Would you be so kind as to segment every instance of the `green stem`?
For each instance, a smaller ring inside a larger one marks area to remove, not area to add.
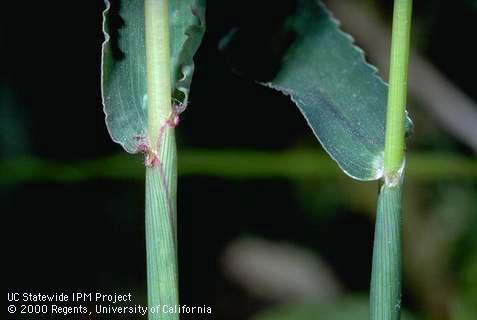
[[[392,36],[391,55],[389,78],[388,104],[386,126],[384,165],[385,174],[389,176],[395,176],[402,167],[404,159],[404,134],[405,112],[407,97],[408,63],[409,58],[410,36],[412,5],[412,0],[396,0],[394,8]]]
[[[159,142],[160,132],[166,121],[171,116],[171,95],[170,72],[171,74],[170,59],[169,24],[168,13],[168,0],[145,0],[145,33],[147,80],[148,112],[148,136],[151,148],[156,151]]]
[[[370,299],[370,320],[400,320],[401,298],[401,206],[402,199],[401,192],[404,170],[404,137],[405,111],[406,107],[408,68],[412,6],[412,0],[395,0],[394,8],[391,53],[389,89],[386,125],[384,164],[384,182],[379,190],[373,253]]]
[[[179,315],[175,313],[162,313],[162,306],[178,306],[178,285],[176,233],[176,201],[177,163],[174,129],[166,124],[172,113],[171,102],[169,28],[167,0],[145,0],[145,29],[146,63],[148,106],[148,117],[149,165],[146,169],[146,239],[147,261],[148,313],[150,320],[167,319],[179,319]]]

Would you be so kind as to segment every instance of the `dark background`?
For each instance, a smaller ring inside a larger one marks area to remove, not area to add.
[[[322,181],[315,183],[316,194],[333,195],[337,200],[322,201],[320,213],[305,205],[296,185],[286,179],[233,179],[202,176],[188,176],[179,178],[178,200],[180,288],[181,304],[213,306],[213,319],[244,319],[275,303],[251,294],[223,274],[220,263],[222,254],[230,242],[245,235],[253,235],[306,247],[320,255],[332,268],[348,292],[366,292],[369,285],[374,221],[359,209],[340,204],[340,191],[330,192],[334,182]],[[1,45],[0,49],[2,108],[13,104],[15,108],[4,113],[14,117],[15,123],[2,119],[2,159],[12,159],[21,155],[61,162],[88,160],[121,152],[120,147],[111,141],[105,128],[100,95],[100,51],[103,38],[101,30],[103,3],[99,1],[3,1],[0,9]],[[142,181],[93,179],[77,183],[27,182],[0,186],[2,215],[4,282],[8,291],[49,293],[58,292],[132,292],[138,302],[145,302],[144,185]],[[234,149],[285,150],[300,145],[321,149],[296,108],[286,97],[254,83],[251,79],[265,80],[273,74],[280,56],[266,40],[293,10],[295,1],[282,1],[208,1],[206,35],[196,57],[196,67],[189,109],[184,113],[177,131],[179,154],[181,149]],[[474,47],[477,15],[472,1],[415,1],[415,18],[420,30],[414,41],[424,55],[477,102],[475,76],[477,51]],[[410,149],[440,151],[473,157],[470,149],[430,123],[424,111],[410,109],[415,115],[416,136],[411,142]],[[217,43],[232,27],[240,30],[234,53],[220,52]],[[404,306],[425,314],[417,294],[404,283]],[[392,1],[371,1],[384,20],[390,21]],[[446,193],[449,182],[421,188],[423,197]],[[475,181],[461,187],[475,194]]]

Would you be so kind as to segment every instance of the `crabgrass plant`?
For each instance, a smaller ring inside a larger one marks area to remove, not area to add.
[[[363,52],[353,44],[352,38],[340,30],[337,22],[318,0],[299,0],[295,12],[286,25],[287,32],[294,32],[294,41],[287,49],[279,70],[266,85],[289,96],[302,113],[323,147],[345,173],[358,180],[380,180],[374,246],[370,304],[370,319],[375,320],[394,320],[400,318],[401,262],[400,227],[401,192],[404,170],[404,135],[412,124],[405,111],[411,4],[411,0],[395,0],[390,81],[390,88],[376,75],[376,69],[365,62]],[[150,307],[161,304],[173,305],[178,303],[176,248],[176,151],[174,131],[180,113],[187,104],[189,88],[193,69],[193,56],[200,42],[204,24],[204,4],[198,0],[132,0],[122,2],[119,12],[125,26],[119,29],[117,39],[110,39],[108,19],[111,4],[106,0],[104,29],[102,93],[107,125],[113,140],[121,144],[130,153],[145,153],[146,179],[146,228],[148,303]],[[178,318],[177,314],[165,315],[149,312],[150,319]]]
[[[301,0],[287,27],[295,34],[295,40],[285,53],[280,70],[267,85],[288,95],[301,111],[314,133],[325,149],[345,173],[358,180],[380,180],[377,210],[372,267],[370,298],[370,320],[396,320],[400,318],[401,300],[401,191],[404,172],[404,146],[405,132],[413,126],[406,114],[406,92],[412,0],[396,0],[394,10],[389,91],[387,85],[376,75],[376,69],[365,62],[363,52],[353,45],[352,38],[340,30],[337,23],[323,5],[314,0]]]
[[[111,32],[111,2],[105,0],[106,8],[103,14],[104,21],[103,28],[105,39],[102,51],[102,96],[107,128],[113,140],[121,145],[128,153],[141,153],[145,154],[146,188],[145,203],[148,310],[149,319],[179,319],[178,313],[161,313],[156,307],[160,305],[178,305],[177,240],[176,229],[176,193],[177,179],[176,148],[174,130],[179,121],[179,115],[187,105],[190,84],[194,68],[193,57],[200,43],[204,30],[205,3],[200,0],[120,0],[119,15],[124,22],[123,26]]]

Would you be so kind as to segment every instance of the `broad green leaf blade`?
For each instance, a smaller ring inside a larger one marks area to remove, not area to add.
[[[113,52],[113,46],[108,29],[108,20],[111,5],[109,1],[105,0],[106,8],[103,13],[103,30],[105,37],[102,50],[102,97],[108,130],[113,140],[122,145],[127,152],[134,153],[138,152],[138,146],[147,135],[147,101],[146,68],[144,0],[126,0],[120,1],[119,15],[125,24],[117,32],[118,37],[117,44],[120,54]],[[205,2],[201,0],[169,0],[171,63],[171,83],[173,91],[173,98],[177,104],[187,104],[189,89],[194,67],[193,57],[200,43],[205,27]]]
[[[170,32],[171,42],[171,77],[173,92],[173,96],[176,101],[183,104],[187,104],[194,67],[193,57],[199,47],[205,28],[205,0],[170,0],[169,9]]]
[[[354,46],[352,38],[340,30],[338,24],[318,0],[301,0],[295,14],[291,19],[289,27],[296,37],[284,57],[281,68],[275,77],[268,85],[288,95],[299,108],[318,139],[325,149],[345,173],[358,180],[373,180],[382,177],[387,93],[387,85],[376,75],[376,69],[365,62],[362,50]],[[410,127],[410,119],[405,126]]]
[[[103,30],[105,38],[102,51],[102,95],[106,124],[113,141],[122,145],[127,152],[134,153],[138,152],[137,146],[140,138],[146,136],[147,116],[146,70],[146,59],[144,33],[144,1],[122,1],[119,13],[124,22],[124,26],[118,30],[118,46],[124,55],[120,58],[113,56],[113,50],[108,31],[108,16],[110,9],[110,2],[105,0],[106,8],[103,13]]]

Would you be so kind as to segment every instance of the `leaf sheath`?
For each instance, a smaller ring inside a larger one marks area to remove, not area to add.
[[[176,149],[173,129],[168,129],[165,134],[161,144],[160,157],[162,161],[162,166],[146,169],[146,236],[147,258],[147,280],[149,320],[174,320],[179,319],[179,315],[175,313],[162,313],[161,307],[165,305],[172,306],[178,305],[178,284],[177,261],[176,216],[176,183],[177,179],[176,158]],[[160,308],[154,312],[150,312],[152,307]]]
[[[371,284],[370,305],[370,320],[396,320],[400,319],[401,279],[401,184],[391,186],[383,184],[380,189],[377,212],[374,241]]]

